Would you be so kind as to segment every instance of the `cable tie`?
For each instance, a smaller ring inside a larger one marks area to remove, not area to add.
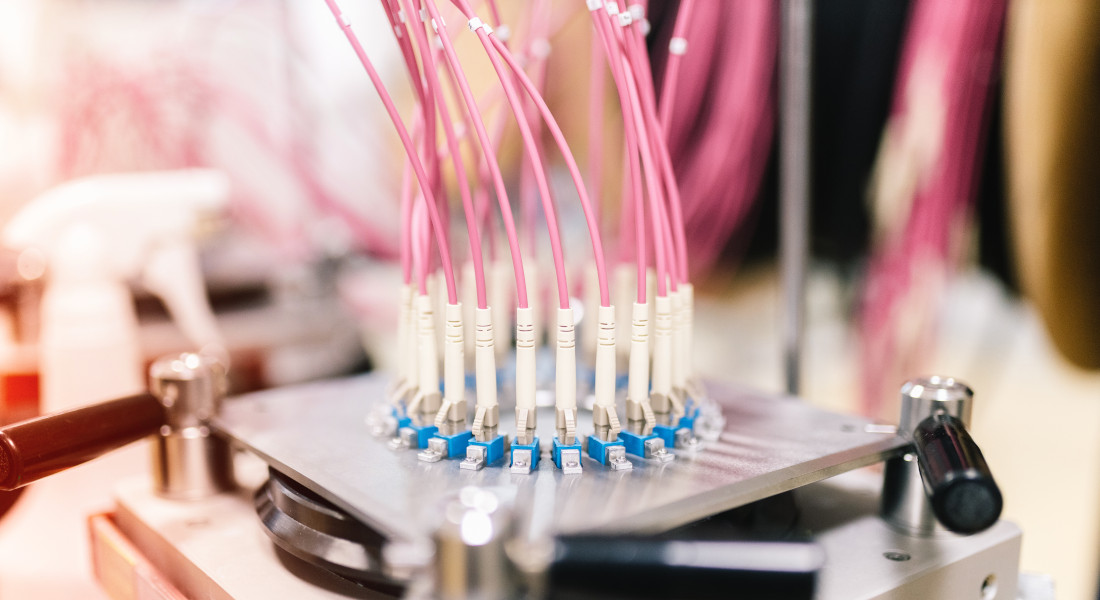
[[[648,36],[652,29],[651,22],[643,18],[641,22],[641,27],[643,36],[648,37]]]
[[[596,11],[604,6],[603,0],[587,0],[586,4],[589,11]]]
[[[496,37],[501,41],[506,43],[510,40],[511,34],[511,30],[509,26],[505,24],[500,24],[495,31]]]
[[[493,33],[493,29],[487,24],[483,22],[480,18],[475,16],[468,21],[468,26],[471,31],[476,33],[478,29],[483,29],[487,35]]]
[[[626,27],[630,26],[633,21],[633,16],[628,12],[622,12],[618,14],[618,20],[621,27]]]
[[[645,12],[644,7],[639,4],[632,4],[628,9],[634,21],[643,21],[645,18]]]
[[[420,17],[421,21],[426,23],[428,22],[430,18],[426,9],[425,8],[421,8],[419,12]]]
[[[407,22],[406,15],[403,9],[399,9],[397,12],[397,15],[399,22],[403,24]]]
[[[543,38],[539,38],[531,41],[530,49],[532,56],[538,59],[545,59],[551,54],[551,45],[547,39]]]
[[[682,55],[686,54],[688,43],[687,39],[682,37],[672,37],[669,42],[669,53],[675,55]]]
[[[606,7],[608,13],[613,16],[619,14],[619,7],[617,3],[613,1],[611,2],[607,2]]]
[[[446,28],[446,24],[441,15],[438,21],[434,18],[431,19],[431,24],[434,32],[438,35],[441,28]]]

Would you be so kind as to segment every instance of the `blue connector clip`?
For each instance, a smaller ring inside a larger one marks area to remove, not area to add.
[[[416,448],[420,449],[424,449],[428,447],[429,441],[438,431],[437,427],[433,425],[423,426],[416,425],[410,422],[404,429],[412,430],[415,434]]]
[[[623,441],[616,440],[614,441],[603,440],[593,434],[587,437],[587,443],[588,455],[600,463],[614,470],[628,470],[634,466],[626,458],[626,449]]]
[[[453,435],[444,435],[437,432],[432,439],[437,439],[444,440],[446,444],[444,458],[459,458],[465,455],[467,447],[471,442],[473,435],[471,431],[467,430]]]
[[[460,469],[473,470],[478,470],[503,458],[505,449],[506,438],[502,435],[498,435],[488,442],[474,441],[470,441],[466,449],[466,457],[460,464]]]
[[[701,407],[695,405],[694,400],[688,400],[685,404],[685,415],[680,418],[677,429],[687,429],[693,431],[694,429],[695,422],[701,411]]]
[[[397,423],[397,430],[407,427],[411,424],[411,418],[402,410],[395,406],[391,408],[392,414]]]
[[[640,435],[624,430],[619,433],[620,440],[624,443],[625,449],[627,453],[633,455],[646,458],[646,442],[649,440],[661,439],[656,434]]]
[[[510,468],[512,473],[523,474],[529,474],[538,467],[541,451],[539,437],[534,437],[532,443],[528,444],[512,444],[510,452]]]
[[[561,443],[559,438],[555,437],[553,441],[552,454],[552,459],[556,466],[566,474],[580,474],[583,470],[581,463],[582,447],[580,443],[575,443],[571,445],[566,445]]]
[[[662,425],[654,425],[652,434],[664,441],[665,448],[674,448],[677,427]]]
[[[658,426],[654,427],[653,433],[644,436],[627,431],[621,431],[619,437],[623,441],[626,453],[648,459],[655,459],[661,462],[666,462],[674,459],[674,455],[667,451],[668,445],[659,429],[663,429],[674,432],[673,428]]]

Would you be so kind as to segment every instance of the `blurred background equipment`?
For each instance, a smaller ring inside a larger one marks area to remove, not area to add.
[[[784,0],[607,2],[602,0],[236,0],[6,0],[0,7],[0,408],[5,469],[14,491],[0,492],[0,597],[238,597],[514,597],[706,596],[735,587],[748,597],[904,597],[1100,598],[1100,260],[1095,146],[1100,140],[1100,10],[1090,0]],[[152,472],[141,443],[25,487],[19,486],[145,436],[155,448]]]

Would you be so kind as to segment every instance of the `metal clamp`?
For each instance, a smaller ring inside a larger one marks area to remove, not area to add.
[[[208,426],[209,420],[216,415],[226,390],[225,370],[219,361],[193,352],[158,359],[150,368],[150,390],[165,409],[166,419],[153,443],[153,469],[154,489],[161,496],[176,499],[189,499],[205,497],[233,489],[235,485],[233,474],[231,452],[227,440],[212,434]]]
[[[948,531],[965,534],[977,533],[991,526],[999,517],[1003,504],[1002,496],[979,449],[967,432],[972,408],[973,393],[967,385],[952,378],[935,376],[907,381],[902,388],[899,434],[913,442],[913,451],[887,462],[883,493],[883,518],[894,527],[912,535],[929,536]]]

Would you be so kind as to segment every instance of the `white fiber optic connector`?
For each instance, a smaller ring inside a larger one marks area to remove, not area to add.
[[[475,312],[476,330],[475,349],[476,405],[474,420],[471,429],[476,441],[488,441],[495,437],[499,421],[499,406],[497,397],[495,348],[491,308],[477,308]]]
[[[438,354],[436,345],[435,318],[431,298],[426,295],[418,295],[415,300],[417,335],[417,372],[418,390],[408,408],[409,416],[415,420],[419,418],[423,423],[432,422],[440,407],[442,398],[439,389],[439,377]]]
[[[476,336],[474,328],[474,312],[477,306],[476,283],[473,262],[468,260],[464,263],[462,271],[462,287],[460,288],[461,300],[463,308],[463,322],[466,328],[464,332],[464,341],[466,356],[472,360],[474,355],[474,340]],[[472,361],[470,367],[472,368]]]
[[[686,392],[690,398],[698,399],[706,395],[701,383],[697,379],[694,367],[694,291],[692,283],[681,283],[680,290],[684,309],[683,332],[683,354],[682,359],[684,372],[686,380]]]
[[[653,299],[657,297],[657,276],[654,269],[651,267],[646,269],[646,275],[647,299]],[[649,308],[649,321],[652,325],[656,323],[656,301],[648,301],[647,304]],[[654,349],[654,344],[650,344],[650,357],[652,361]],[[651,328],[651,333],[655,334],[655,328]]]
[[[534,347],[537,348],[541,345],[543,332],[542,299],[541,293],[542,287],[539,277],[539,269],[537,263],[530,261],[530,264],[524,264],[525,274],[525,281],[528,300],[528,307],[530,308],[533,325],[532,334],[534,342]]]
[[[673,327],[672,334],[671,381],[674,407],[678,404],[682,411],[682,407],[686,392],[687,377],[683,360],[685,343],[684,330],[684,310],[682,294],[678,289],[669,293],[671,302]]]
[[[431,308],[433,313],[434,325],[433,330],[436,337],[435,348],[437,352],[437,361],[442,359],[443,338],[444,326],[443,317],[447,300],[447,285],[442,270],[437,270],[432,276],[428,278],[428,290],[431,301]]]
[[[536,394],[536,351],[534,310],[530,306],[516,309],[516,441],[520,444],[530,444],[533,440],[537,423]]]
[[[413,380],[409,375],[409,366],[410,362],[409,348],[414,345],[411,339],[414,326],[412,322],[412,306],[415,289],[413,285],[403,285],[401,291],[396,340],[397,346],[396,377],[387,390],[387,395],[393,405],[398,405],[404,401],[407,393],[415,384]]]
[[[582,323],[582,360],[594,362],[600,334],[597,319],[592,319],[601,303],[600,298],[598,273],[594,264],[587,264],[584,269],[584,285],[583,302],[585,318]]]
[[[632,308],[633,316],[632,320],[628,377],[627,414],[628,421],[640,425],[638,433],[648,436],[657,422],[649,399],[649,303],[634,303]]]
[[[614,303],[618,307],[616,316],[617,328],[616,334],[618,355],[625,361],[631,352],[631,327],[632,317],[631,308],[636,295],[636,266],[631,263],[624,263],[617,266],[614,272]]]
[[[555,389],[556,399],[556,427],[560,444],[573,445],[576,440],[576,420],[577,412],[576,391],[577,385],[574,313],[572,308],[559,308],[557,312],[556,351],[556,385]]]
[[[509,307],[513,305],[514,278],[510,264],[499,260],[491,263],[491,284],[488,291],[489,295],[489,302],[492,309],[492,316],[495,339],[495,350],[498,360],[503,360],[508,352],[511,345],[511,314]]]
[[[434,425],[442,431],[459,430],[464,429],[467,413],[467,402],[465,396],[464,340],[462,314],[462,303],[445,305],[444,363],[444,381],[443,404],[435,416]]]
[[[672,409],[671,402],[672,391],[671,385],[672,339],[672,314],[671,299],[667,295],[656,297],[656,313],[654,333],[652,377],[652,388],[650,400],[654,412],[666,420]]]
[[[597,313],[597,327],[598,331],[595,362],[595,398],[593,410],[593,420],[597,436],[604,440],[614,441],[618,439],[621,427],[616,411],[615,396],[616,362],[615,341],[615,310],[613,306],[599,306]]]

